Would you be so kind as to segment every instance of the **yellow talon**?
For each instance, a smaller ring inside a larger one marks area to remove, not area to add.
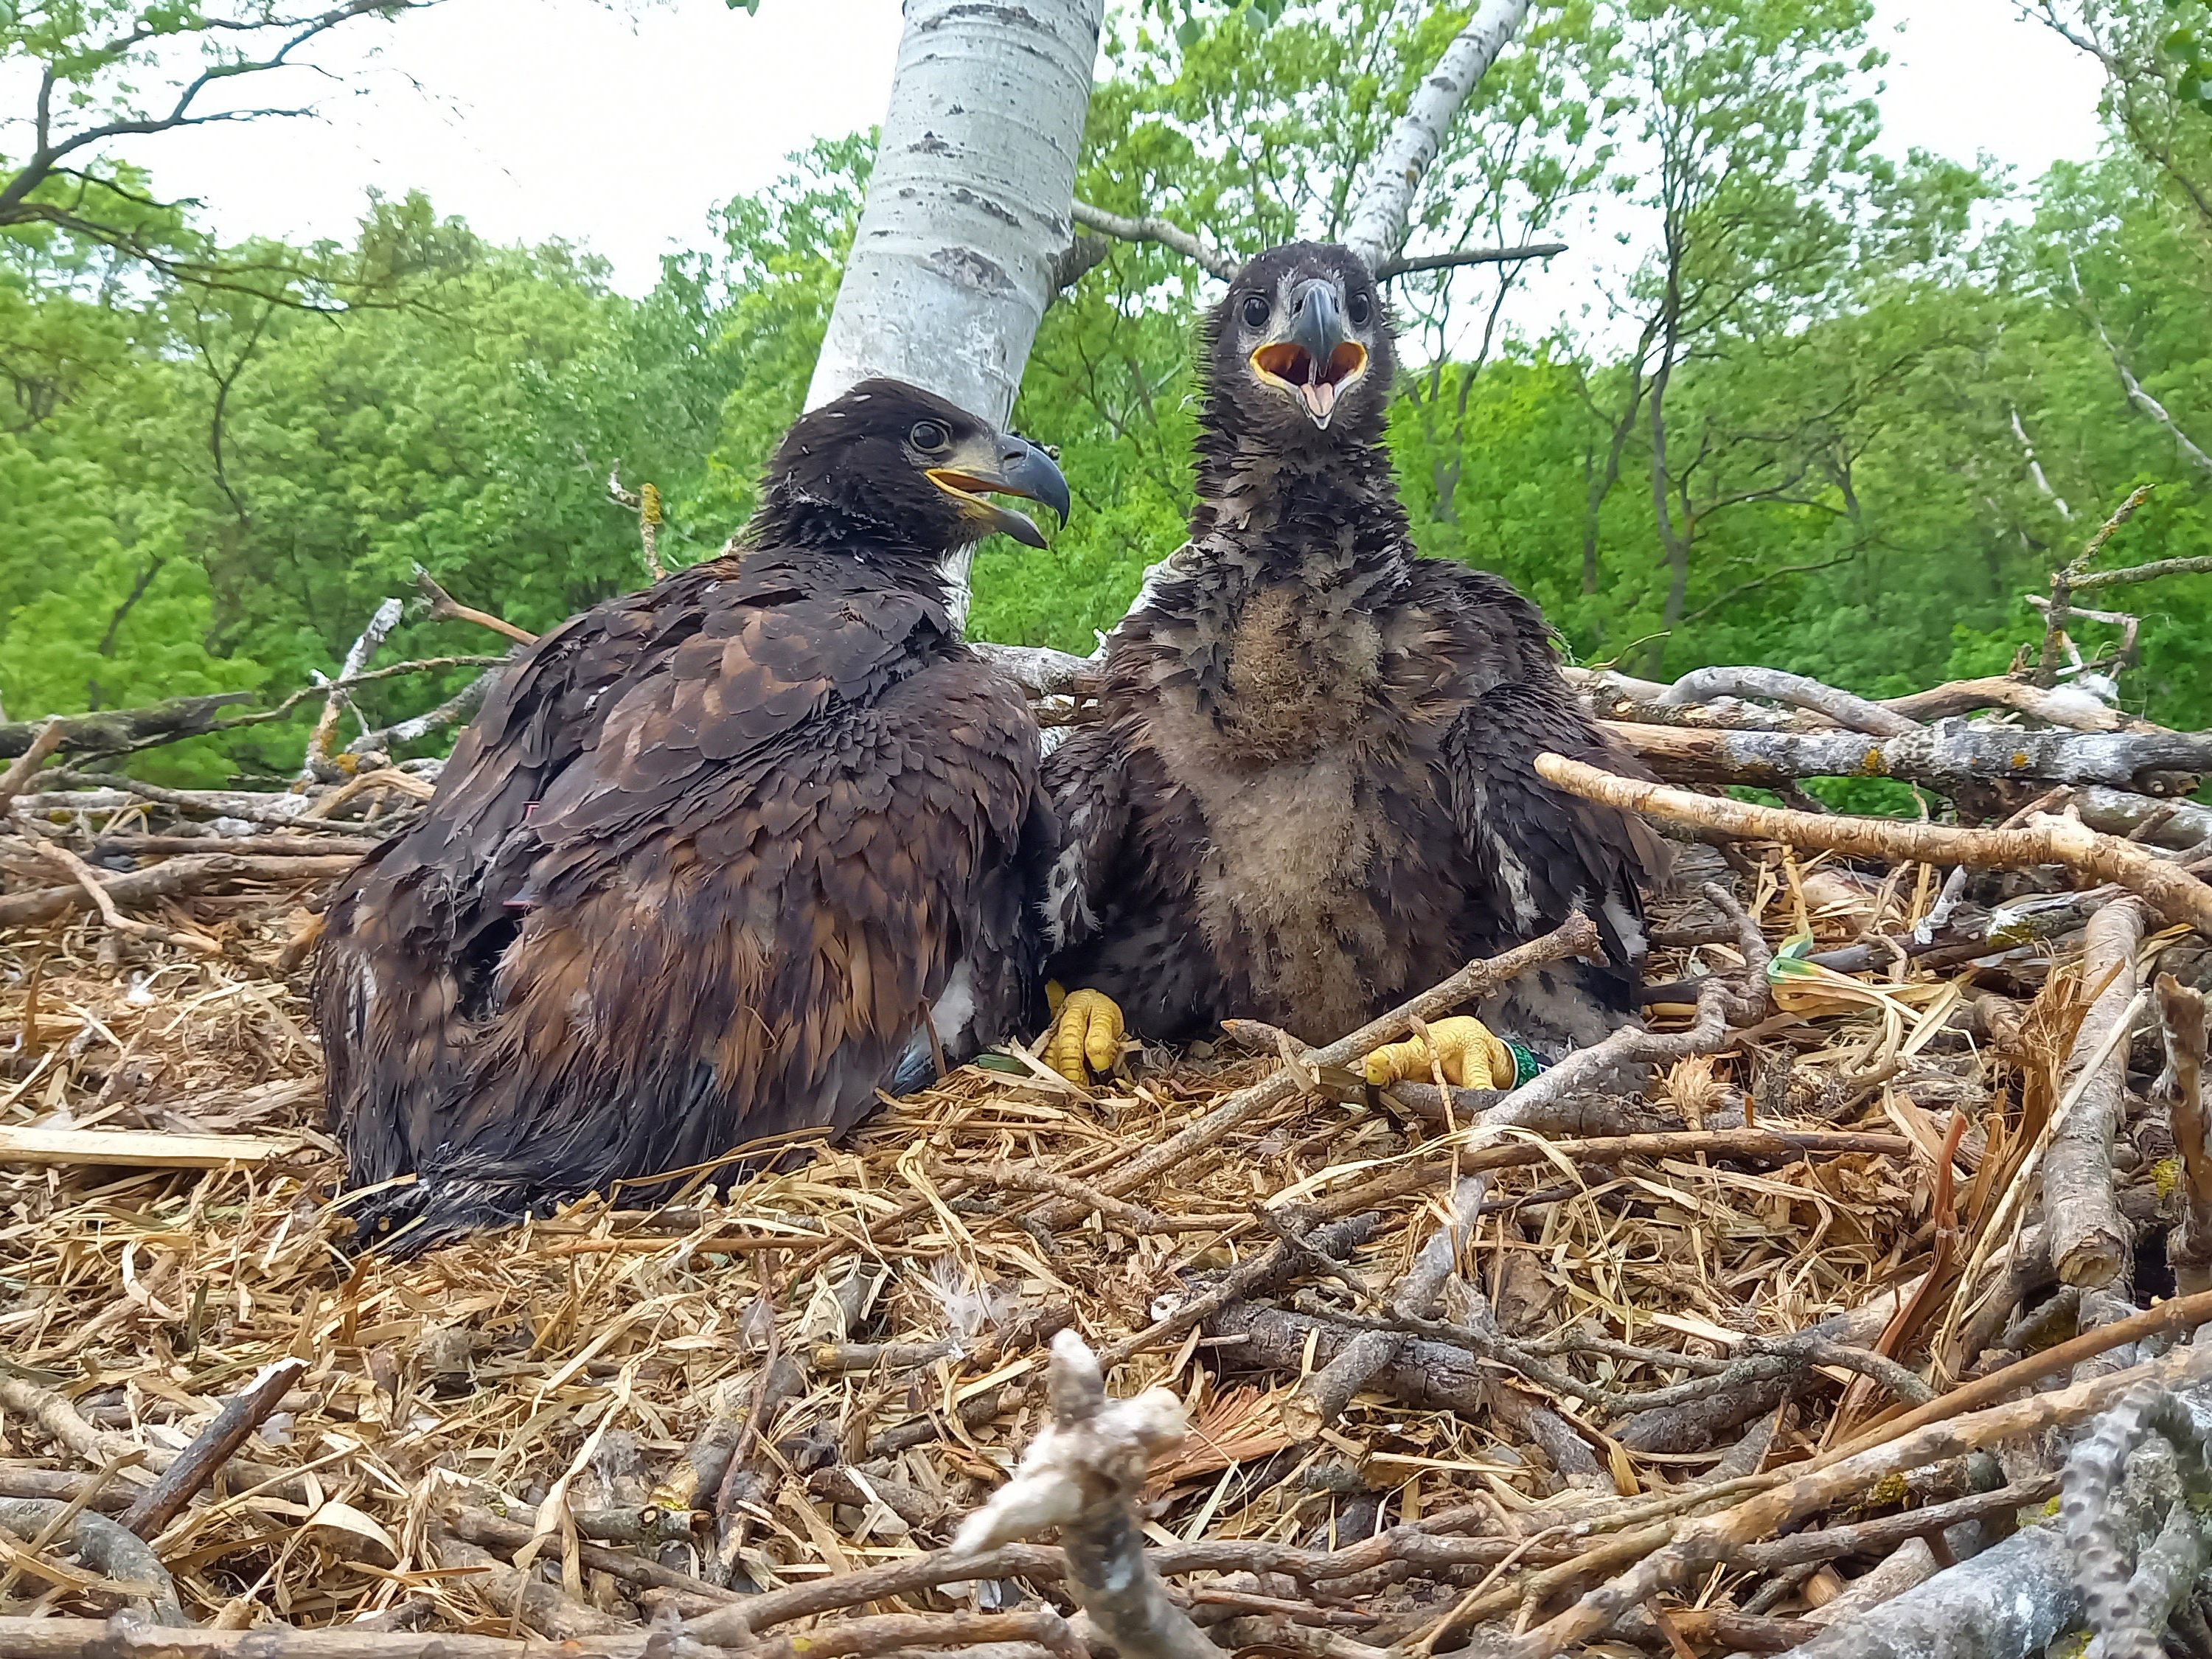
[[[1079,989],[1070,994],[1055,982],[1047,984],[1048,1000],[1054,1019],[1046,1038],[1042,1058],[1054,1072],[1079,1086],[1091,1075],[1109,1074],[1119,1060],[1126,1026],[1123,1012],[1112,999],[1096,990]]]
[[[1498,1089],[1511,1087],[1517,1070],[1511,1050],[1479,1020],[1471,1017],[1455,1017],[1431,1023],[1427,1029],[1435,1041],[1443,1077],[1454,1087]],[[1402,1081],[1432,1082],[1434,1073],[1427,1045],[1416,1036],[1373,1050],[1364,1060],[1364,1076],[1369,1084],[1380,1086]]]

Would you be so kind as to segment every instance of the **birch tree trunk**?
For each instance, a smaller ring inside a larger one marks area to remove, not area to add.
[[[997,424],[1007,418],[1041,316],[1053,292],[1052,266],[1072,240],[1072,191],[1097,46],[1104,0],[905,0],[905,27],[870,188],[806,401],[811,409],[871,375],[889,375],[921,386]]]

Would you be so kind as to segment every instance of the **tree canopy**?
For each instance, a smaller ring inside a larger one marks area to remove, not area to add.
[[[2212,21],[2162,0],[2049,0],[2017,27],[2060,28],[2110,76],[2108,147],[2032,180],[1881,146],[1866,0],[1545,0],[1454,124],[1414,202],[1410,253],[1565,240],[1588,313],[1529,320],[1526,260],[1411,271],[1391,284],[1407,352],[1390,437],[1422,549],[1496,570],[1537,599],[1577,655],[1668,678],[1712,661],[1763,662],[1879,696],[2003,665],[2040,625],[2025,604],[2135,486],[2161,486],[2123,533],[2130,561],[2212,551],[2212,365],[2200,326],[2212,280],[2212,112],[2203,97]],[[609,473],[659,489],[664,562],[708,556],[742,524],[766,451],[800,406],[866,185],[869,134],[821,140],[769,190],[731,201],[642,299],[622,295],[584,250],[492,246],[420,196],[378,202],[345,245],[215,246],[184,208],[94,143],[40,164],[65,125],[31,110],[0,128],[0,184],[44,167],[0,227],[0,696],[11,720],[238,689],[276,698],[332,672],[380,598],[412,593],[418,565],[459,598],[534,630],[644,578],[635,514],[609,497]],[[1419,0],[1259,4],[1127,7],[1109,26],[1076,193],[1110,213],[1161,216],[1231,252],[1344,231],[1376,146],[1471,9]],[[993,544],[976,561],[973,633],[1085,651],[1183,533],[1195,319],[1218,285],[1169,247],[1109,242],[1046,313],[1015,421],[1061,451],[1078,512],[1048,554]],[[118,39],[212,9],[107,3],[0,10],[0,48],[65,67],[71,133],[173,109],[99,57]],[[2170,724],[2212,725],[2212,582],[2183,575],[2136,591],[2154,617],[2122,690],[2130,707]],[[253,726],[143,757],[149,775],[196,781],[295,767],[309,709],[297,724]],[[379,724],[450,695],[470,670],[363,686],[361,717]],[[414,611],[394,641],[410,658],[482,651],[487,636]]]

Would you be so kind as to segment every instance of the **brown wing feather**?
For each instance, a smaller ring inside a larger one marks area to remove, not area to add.
[[[707,1161],[740,1144],[848,1126],[865,1112],[976,936],[1018,917],[1013,865],[1036,802],[1036,731],[1019,694],[957,646],[941,609],[908,592],[769,591],[753,573],[663,585],[656,635],[586,712],[568,760],[544,779],[531,823],[495,844],[527,885],[530,908],[495,959],[477,1018],[447,1019],[442,1095],[416,1108],[409,1149],[422,1182],[397,1195],[383,1218],[415,1220],[393,1243],[409,1250],[555,1199]],[[373,876],[356,909],[415,901],[377,888]]]

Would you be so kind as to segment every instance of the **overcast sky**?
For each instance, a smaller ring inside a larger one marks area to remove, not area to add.
[[[672,0],[650,9],[577,0],[447,0],[447,4],[354,37],[377,45],[368,55],[325,54],[331,66],[358,74],[364,91],[329,100],[326,118],[166,134],[142,151],[165,192],[197,195],[224,237],[346,235],[372,186],[395,196],[414,186],[495,240],[569,238],[609,258],[620,286],[635,293],[652,285],[663,252],[701,241],[710,207],[772,179],[788,150],[876,123],[885,107],[899,25],[897,0],[764,0],[754,16],[715,0]],[[2055,160],[2087,156],[2099,143],[2094,69],[2045,30],[2021,20],[2008,0],[1878,0],[1875,39],[1893,56],[1884,100],[1887,148],[1923,147],[1966,161],[1986,152],[2030,180]]]

